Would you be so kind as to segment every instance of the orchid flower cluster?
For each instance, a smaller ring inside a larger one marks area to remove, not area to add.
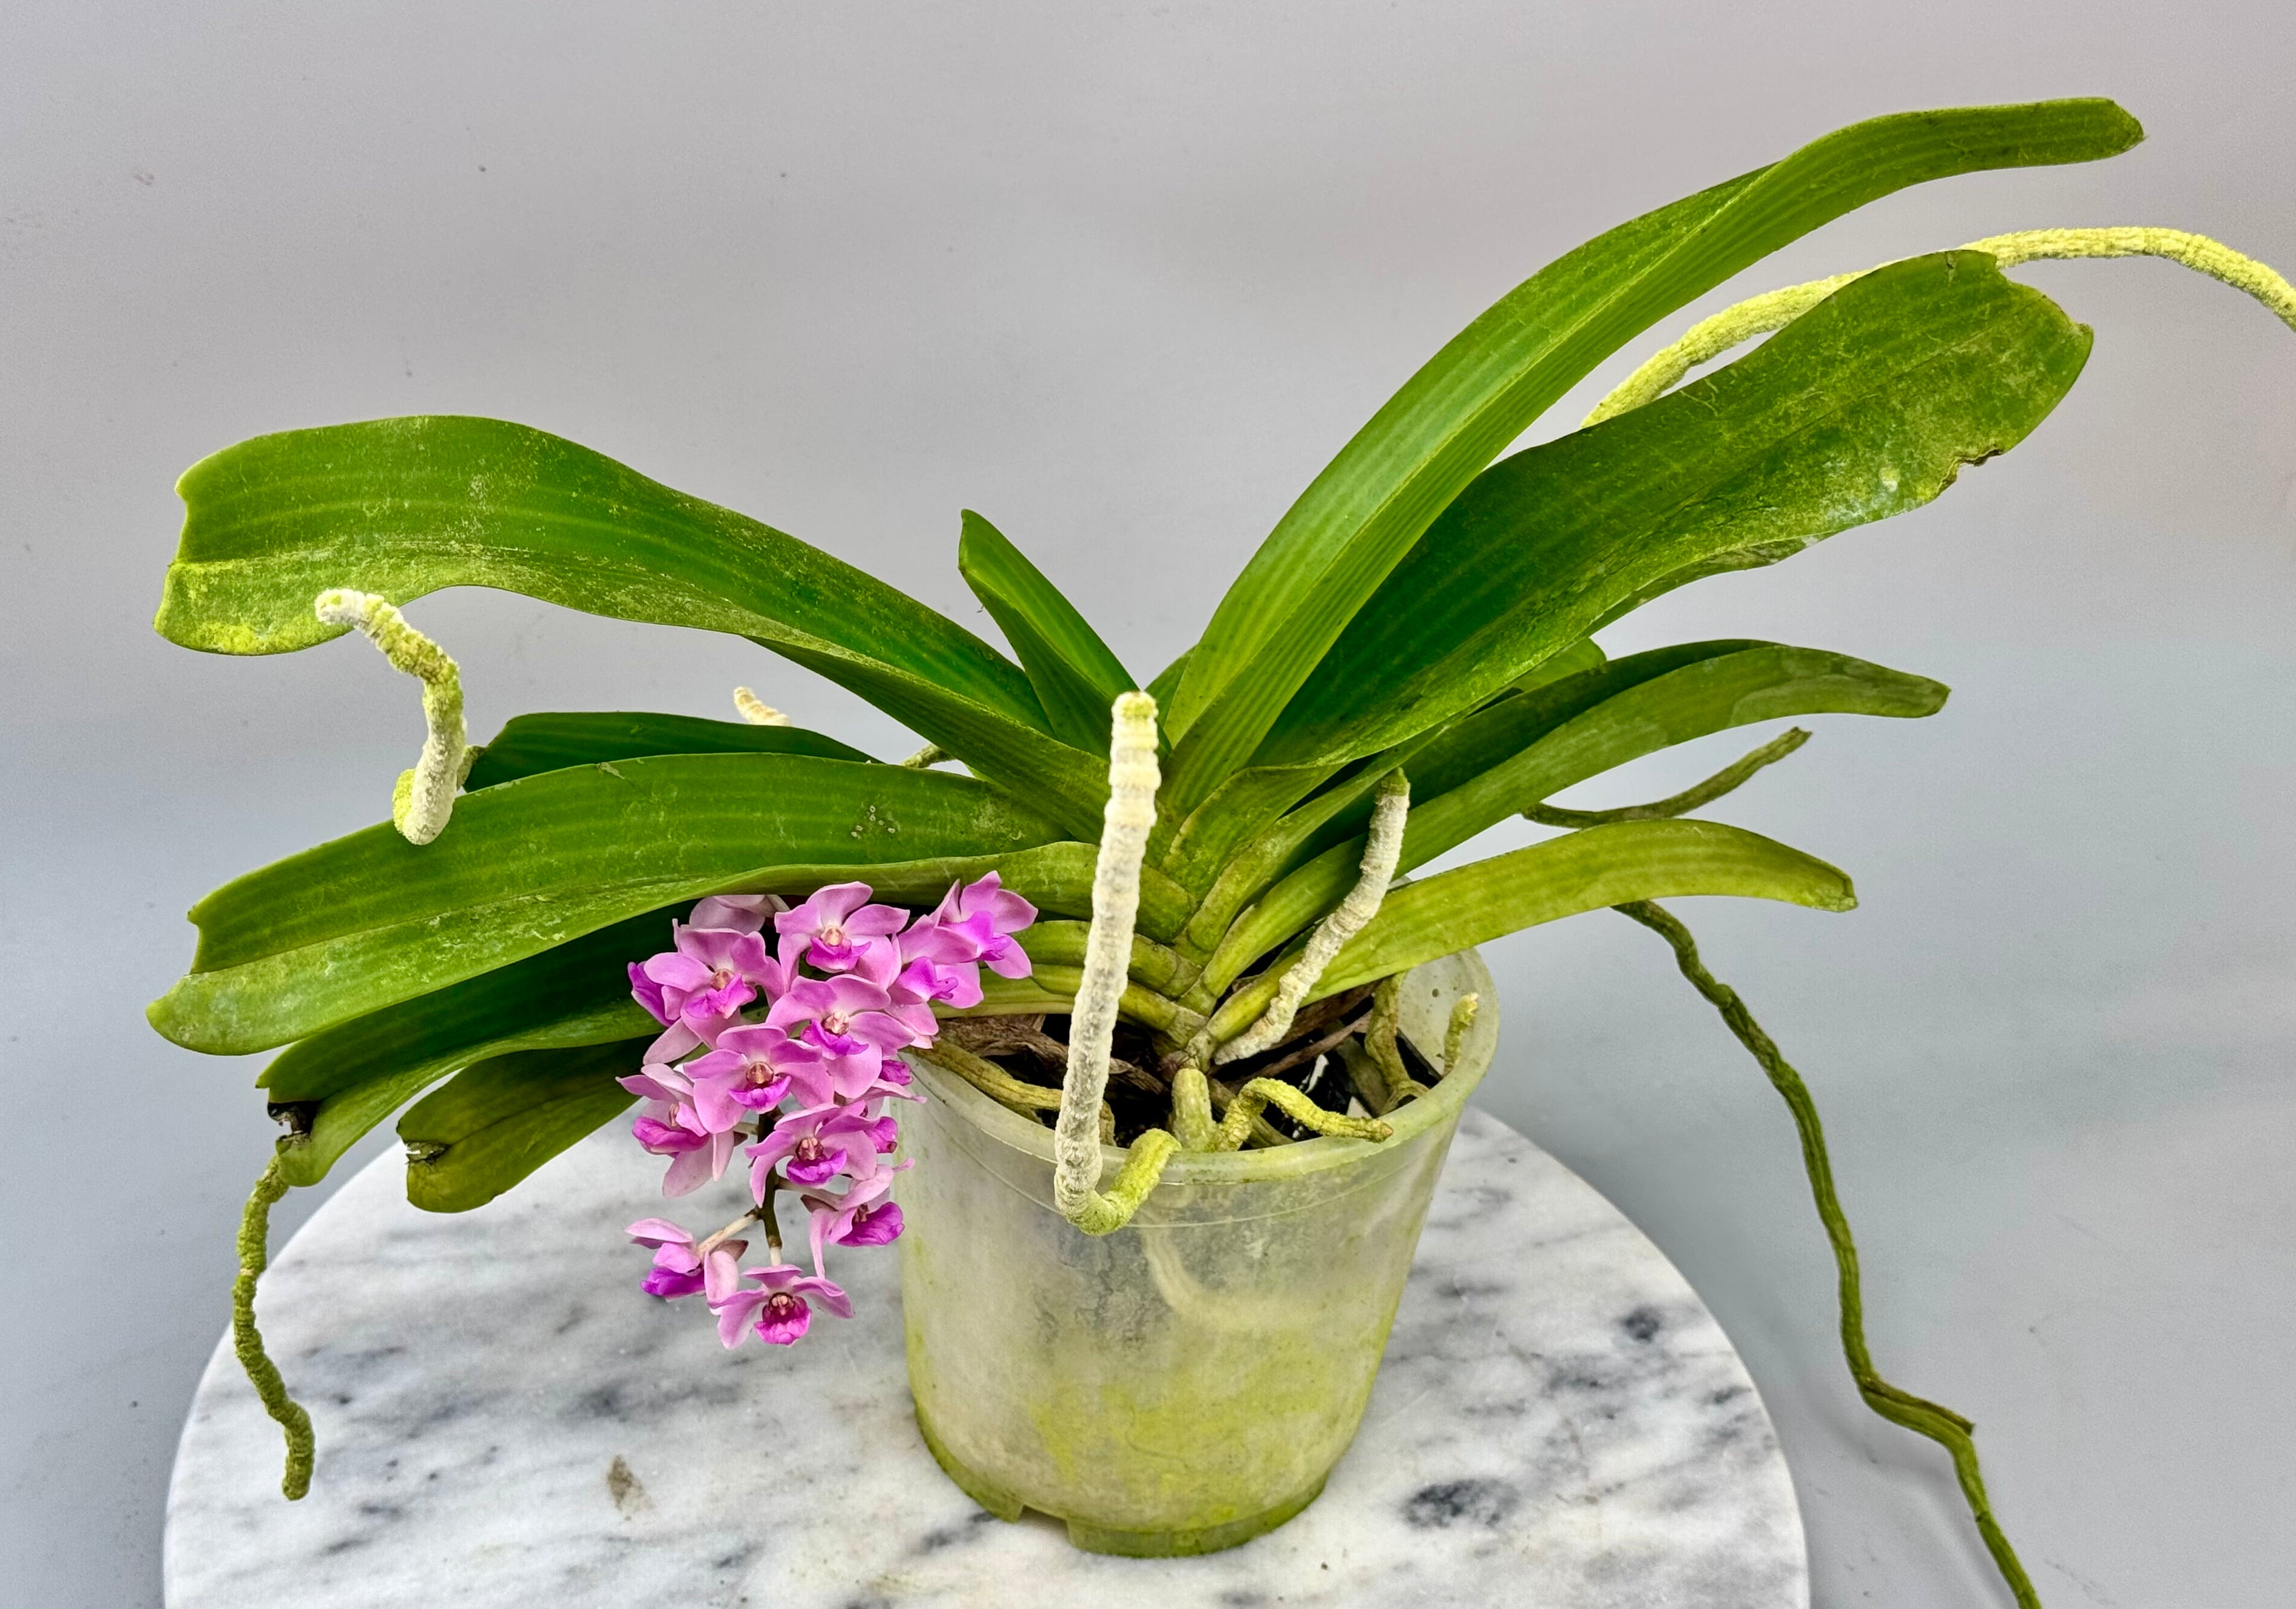
[[[919,1100],[899,1053],[933,1043],[936,1003],[961,1009],[982,1001],[981,967],[1010,980],[1030,975],[1030,960],[1013,936],[1035,921],[1036,908],[990,873],[969,885],[955,885],[930,915],[871,902],[872,888],[859,882],[826,886],[793,909],[772,895],[719,895],[701,900],[686,923],[673,923],[673,948],[628,967],[634,997],[664,1028],[624,1087],[644,1101],[632,1130],[644,1150],[669,1160],[662,1193],[680,1197],[724,1175],[744,1139],[753,1207],[707,1239],[659,1217],[629,1225],[631,1240],[655,1251],[643,1289],[668,1301],[701,1293],[728,1349],[754,1334],[771,1344],[791,1345],[808,1332],[813,1300],[840,1318],[852,1314],[848,1294],[825,1276],[825,1247],[887,1245],[902,1232],[901,1208],[890,1199],[898,1125],[887,1108],[891,1100]],[[774,1196],[791,1192],[810,1215],[811,1275],[783,1260]],[[765,1228],[767,1265],[742,1268],[749,1243],[734,1235],[754,1223]],[[778,944],[769,952],[765,933],[769,920]]]

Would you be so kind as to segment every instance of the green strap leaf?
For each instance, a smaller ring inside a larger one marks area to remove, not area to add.
[[[631,997],[627,965],[658,951],[668,941],[670,912],[656,911],[604,928],[552,950],[455,985],[365,1015],[298,1042],[273,1060],[258,1081],[292,1129],[277,1145],[283,1177],[297,1186],[318,1183],[349,1146],[426,1088],[476,1062],[512,1050],[576,1047],[625,1040],[659,1029]]]
[[[398,1131],[408,1148],[406,1186],[409,1202],[425,1211],[456,1213],[481,1206],[526,1178],[543,1164],[631,1107],[635,1099],[615,1081],[637,1069],[646,1040],[631,1039],[579,1048],[522,1050],[478,1062],[412,1107],[400,1120]]]
[[[495,739],[480,749],[463,785],[469,792],[571,766],[676,753],[766,752],[799,754],[866,762],[873,758],[833,738],[793,726],[764,726],[651,712],[537,712],[513,717]]]
[[[1495,705],[1438,738],[1413,763],[1415,803],[1407,819],[1397,871],[1409,872],[1546,797],[1648,753],[1736,727],[1773,718],[1834,713],[1908,718],[1930,715],[1943,705],[1948,691],[1939,683],[1840,654],[1771,644],[1721,642],[1679,645],[1615,661],[1597,670]],[[1218,989],[1339,901],[1354,884],[1364,843],[1359,830],[1290,871],[1227,932],[1204,970],[1207,986]]]
[[[1221,870],[1222,881],[1248,866],[1262,878],[1250,892],[1331,844],[1357,835],[1371,817],[1373,790],[1389,769],[1407,765],[1414,797],[1431,800],[1519,751],[1537,736],[1626,686],[1708,653],[1751,644],[1692,644],[1632,657],[1613,666],[1592,641],[1581,641],[1545,661],[1480,711],[1364,759],[1351,777],[1324,789],[1261,831],[1247,852]]]
[[[1299,764],[1376,751],[1469,708],[1629,603],[1701,572],[1775,562],[1833,532],[1920,507],[1951,484],[1962,468],[2012,448],[2041,422],[2079,374],[2090,336],[2039,292],[2005,280],[1988,254],[1950,251],[1900,262],[1852,283],[1739,363],[1635,412],[1511,456],[1477,479],[1394,571],[1293,700],[1254,763]]]
[[[1013,863],[1023,851],[1065,840],[1060,829],[987,784],[943,773],[786,754],[668,755],[552,771],[464,796],[441,837],[418,849],[383,824],[308,850],[217,889],[190,913],[201,932],[192,972],[149,1012],[160,1033],[192,1048],[227,1054],[267,1048],[512,963],[611,923],[683,899],[739,889],[803,895],[823,883],[859,876],[892,899],[936,899],[952,877]],[[1070,876],[1089,846],[1070,844],[1060,863]]]
[[[1175,828],[1161,820],[1149,844],[1149,858],[1164,866],[1185,887],[1200,891],[1210,886],[1245,840],[1266,828],[1330,778],[1339,768],[1329,766],[1244,769],[1231,776]]]
[[[993,524],[972,511],[964,511],[958,563],[961,574],[1017,653],[1056,736],[1075,747],[1104,755],[1108,751],[1113,701],[1136,685],[1119,661],[1067,598]]]
[[[1033,966],[1081,970],[1090,924],[1088,921],[1038,921],[1018,937]],[[1168,996],[1178,996],[1193,980],[1193,973],[1176,952],[1136,932],[1133,940],[1128,974],[1134,982]]]
[[[1185,651],[1148,683],[1145,690],[1157,700],[1160,710],[1173,700],[1193,652],[1193,648]],[[1163,735],[1160,726],[1160,738]]]
[[[1768,719],[1832,713],[1898,718],[1922,718],[1944,707],[1949,689],[1937,681],[1830,652],[1775,644],[1754,644],[1692,661],[1661,675],[1628,684],[1622,691],[1560,725],[1509,759],[1432,799],[1406,825],[1402,869],[1422,865],[1525,807],[1642,756],[1727,729]],[[1616,668],[1629,673],[1639,668],[1628,660]]]
[[[1550,732],[1640,685],[1702,661],[1778,645],[1751,639],[1721,639],[1670,645],[1613,661],[1597,660],[1588,666],[1539,682],[1518,696],[1504,696],[1447,726],[1427,744],[1415,763],[1416,794],[1430,801],[1512,758]],[[1542,663],[1533,677],[1576,653],[1567,652]],[[1320,836],[1312,846],[1318,852],[1338,838]]]
[[[1176,808],[1187,809],[1250,757],[1295,691],[1324,683],[1318,666],[1327,649],[1434,520],[1502,448],[1605,357],[1655,322],[1796,237],[1869,201],[1915,183],[1983,169],[2087,160],[2117,154],[2143,137],[2136,121],[2107,100],[2072,100],[1921,112],[1874,119],[1831,134],[1776,163],[1639,218],[1564,255],[1482,315],[1407,382],[1301,495],[1226,595],[1192,658],[1165,723],[1177,738],[1170,780]]]
[[[1714,895],[1770,899],[1840,913],[1856,907],[1849,876],[1830,865],[1767,837],[1713,822],[1672,820],[1628,823],[1589,829],[1447,872],[1390,891],[1377,915],[1335,956],[1309,997],[1324,997],[1440,956],[1555,919],[1634,900]]]
[[[1280,875],[1322,849],[1358,833],[1370,817],[1372,792],[1389,769],[1407,765],[1415,795],[1432,796],[1522,747],[1529,734],[1461,768],[1459,729],[1488,726],[1480,714],[1362,760],[1355,775],[1318,788],[1339,767],[1249,768],[1230,778],[1191,814],[1170,845],[1164,862],[1183,884],[1202,893],[1187,933],[1192,946],[1214,944],[1239,909]],[[1554,682],[1580,685],[1586,674],[1608,663],[1591,641],[1582,641],[1542,662],[1496,701],[1513,715],[1535,708],[1551,727],[1566,715],[1545,689]],[[1517,694],[1537,694],[1537,704],[1526,703]]]
[[[259,436],[201,460],[178,481],[188,514],[155,624],[172,642],[212,652],[250,654],[298,650],[341,634],[314,618],[312,601],[323,589],[346,586],[403,603],[447,587],[480,586],[511,590],[597,615],[742,634],[855,691],[988,777],[1010,779],[1045,797],[1076,832],[1096,834],[1105,766],[1053,737],[1025,674],[971,633],[873,577],[769,526],[668,488],[571,441],[506,421],[420,415]]]

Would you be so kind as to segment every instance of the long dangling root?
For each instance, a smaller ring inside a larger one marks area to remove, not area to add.
[[[1838,1200],[1819,1116],[1804,1081],[1751,1015],[1734,990],[1716,980],[1702,964],[1691,934],[1679,920],[1652,902],[1641,901],[1612,908],[1655,932],[1671,946],[1684,977],[1718,1010],[1734,1035],[1763,1069],[1792,1112],[1817,1211],[1833,1246],[1838,1270],[1841,1340],[1846,1360],[1861,1397],[1876,1415],[1937,1441],[1948,1450],[1974,1522],[2000,1573],[2022,1609],[2040,1609],[2039,1600],[2015,1553],[1992,1514],[1968,1419],[1948,1408],[1903,1391],[1882,1378],[1873,1366],[1863,1327],[1861,1287],[1857,1249]]]
[[[258,1280],[267,1266],[268,1211],[289,1189],[275,1158],[266,1167],[245,1205],[237,1240],[240,1270],[233,1286],[233,1334],[235,1355],[269,1414],[283,1428],[287,1447],[282,1491],[289,1500],[299,1500],[308,1493],[315,1453],[315,1437],[308,1412],[291,1398],[275,1365],[266,1351],[253,1309]]]
[[[2254,298],[2292,327],[2296,329],[2296,287],[2274,269],[2205,236],[2167,228],[2136,226],[2037,229],[1988,237],[1960,249],[1989,252],[2004,268],[2033,260],[2151,256],[2170,260],[2218,280]],[[1692,369],[1755,337],[1779,330],[1863,274],[1849,274],[1773,291],[1736,304],[1692,326],[1679,340],[1661,349],[1598,403],[1581,425],[1590,426],[1657,399]]]

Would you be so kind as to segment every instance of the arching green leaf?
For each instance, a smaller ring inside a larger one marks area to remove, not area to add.
[[[277,1147],[287,1182],[299,1186],[318,1183],[349,1145],[430,1085],[480,1060],[514,1050],[574,1047],[627,1040],[659,1027],[631,997],[627,966],[660,949],[668,941],[670,912],[652,912],[597,931],[544,954],[365,1015],[299,1041],[272,1060],[259,1080],[275,1112],[292,1125]]]
[[[1684,644],[1630,657],[1480,710],[1431,743],[1414,761],[1414,805],[1407,820],[1397,871],[1409,872],[1547,796],[1660,749],[1754,721],[1825,713],[1917,718],[1941,708],[1948,690],[1939,683],[1843,655],[1773,644],[1718,642]],[[1219,989],[1341,899],[1357,879],[1364,841],[1359,829],[1291,870],[1226,934],[1205,972],[1209,985]]]
[[[445,833],[418,848],[382,824],[257,871],[209,895],[191,913],[201,933],[193,971],[150,1011],[161,1033],[193,1048],[230,1054],[266,1048],[496,968],[643,911],[730,889],[803,894],[825,882],[861,876],[892,899],[936,899],[952,877],[1017,860],[1022,851],[1063,841],[1060,829],[986,784],[942,773],[787,754],[666,755],[552,771],[462,797]]]
[[[497,736],[480,749],[463,787],[472,792],[529,776],[576,765],[676,753],[776,752],[865,761],[873,758],[830,736],[792,726],[763,726],[650,712],[536,712],[512,718]]]
[[[1389,577],[1293,700],[1254,763],[1298,764],[1374,751],[1469,709],[1626,604],[1702,572],[1774,562],[1833,532],[1921,506],[1950,485],[1962,469],[2013,447],[2045,417],[2081,372],[2090,336],[2040,293],[2005,279],[1988,253],[1958,251],[1908,259],[1854,281],[1742,360],[1649,406],[1511,456],[1476,480]]]
[[[478,1062],[414,1105],[399,1120],[398,1133],[408,1147],[406,1186],[409,1202],[426,1211],[454,1213],[482,1206],[529,1175],[546,1162],[632,1107],[635,1099],[615,1081],[637,1068],[646,1040],[633,1039],[578,1048],[522,1050]]]
[[[258,436],[201,460],[180,479],[187,521],[155,624],[172,642],[214,652],[264,654],[303,648],[342,632],[315,619],[312,601],[324,589],[346,586],[403,603],[444,587],[475,585],[514,591],[594,614],[745,635],[856,692],[987,776],[1022,786],[1079,833],[1096,835],[1105,766],[1053,737],[1024,673],[969,632],[872,576],[765,524],[669,488],[576,443],[512,423],[461,416],[417,416]]]
[[[1018,654],[1056,736],[1077,748],[1105,755],[1108,751],[1113,701],[1136,685],[1119,661],[1066,597],[989,521],[964,510],[959,551],[959,571]]]
[[[1336,956],[1310,996],[1316,999],[1547,921],[1634,900],[1715,895],[1770,899],[1834,912],[1855,908],[1850,880],[1835,867],[1767,837],[1713,822],[1675,820],[1627,823],[1587,829],[1410,883],[1390,893],[1378,915]]]
[[[1906,185],[1975,170],[2095,160],[2124,151],[2143,136],[2136,121],[2106,100],[2072,100],[1903,114],[1868,120],[1828,135],[1776,163],[1645,215],[1569,252],[1499,301],[1438,354],[1365,426],[1292,507],[1224,597],[1191,659],[1167,720],[1177,742],[1172,772],[1175,808],[1187,809],[1250,759],[1295,691],[1329,685],[1318,667],[1331,645],[1435,519],[1495,456],[1604,357],[1657,320],[1814,227]],[[1477,586],[1481,578],[1447,570],[1453,585]]]

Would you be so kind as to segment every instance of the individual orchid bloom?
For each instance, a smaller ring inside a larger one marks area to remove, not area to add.
[[[748,1245],[743,1240],[721,1241],[709,1247],[706,1256],[686,1229],[662,1219],[646,1219],[629,1225],[626,1232],[634,1243],[657,1248],[652,1267],[642,1284],[644,1290],[669,1301],[699,1293],[714,1302],[733,1293],[739,1284],[738,1260]]]
[[[834,973],[849,971],[864,957],[867,940],[898,934],[909,921],[909,913],[897,907],[867,903],[872,891],[867,883],[856,882],[825,886],[800,906],[774,916],[783,960],[793,965],[801,949],[802,959],[823,970]]]
[[[738,1137],[733,1131],[711,1133],[704,1126],[695,1107],[676,1090],[685,1081],[676,1069],[654,1065],[642,1074],[619,1080],[624,1088],[646,1097],[644,1107],[633,1121],[632,1131],[644,1149],[672,1159],[663,1182],[663,1194],[673,1197],[688,1194],[701,1184],[723,1176]]]
[[[931,1032],[921,1033],[916,1024],[901,1019],[917,1014],[914,1006],[896,1014],[890,991],[849,974],[824,980],[797,979],[767,1014],[767,1024],[788,1031],[805,1022],[802,1037],[826,1054],[824,1067],[832,1093],[841,1100],[852,1100],[878,1078],[888,1059],[911,1045],[930,1042]]]
[[[664,1063],[647,1062],[639,1073],[619,1078],[617,1081],[627,1090],[648,1103],[647,1114],[660,1121],[672,1123],[700,1134],[709,1132],[693,1112],[694,1088],[685,1070]]]
[[[759,933],[676,924],[673,948],[630,967],[633,997],[668,1029],[649,1050],[649,1059],[666,1061],[704,1044],[713,1045],[718,1033],[737,1022],[739,1011],[762,993],[771,1001],[787,986],[789,970],[769,954]]]
[[[1031,975],[1030,959],[1012,936],[1034,923],[1037,908],[1021,896],[1002,888],[999,874],[993,870],[972,883],[960,887],[954,885],[928,919],[939,931],[956,931],[978,946],[974,956],[1000,976],[1013,980]]]
[[[800,1198],[811,1214],[810,1239],[816,1273],[822,1272],[825,1245],[869,1246],[888,1244],[899,1236],[905,1224],[899,1205],[884,1198],[892,1186],[895,1174],[911,1165],[905,1163],[900,1169],[888,1170],[856,1182],[840,1195],[807,1191]]]
[[[792,981],[785,993],[774,1004],[767,1018],[767,1024],[787,1030],[801,1022],[811,1023],[813,1041],[835,1056],[854,1055],[865,1044],[890,1053],[931,1038],[931,1034],[892,1014],[893,997],[888,988],[849,974],[820,980],[801,978]]]
[[[767,921],[787,907],[776,896],[766,894],[731,894],[707,897],[696,905],[690,917],[690,925],[699,928],[728,930],[746,933],[760,933]]]
[[[745,1149],[752,1162],[751,1194],[762,1200],[776,1164],[791,1185],[805,1186],[823,1185],[840,1173],[849,1173],[859,1178],[879,1171],[879,1158],[898,1145],[898,1126],[891,1118],[876,1114],[865,1105],[832,1103],[785,1115],[767,1136]]]
[[[743,1025],[721,1030],[715,1049],[685,1063],[680,1071],[692,1082],[693,1104],[704,1127],[712,1133],[727,1130],[758,1112],[776,1108],[790,1091],[800,1069],[808,1071],[807,1088],[827,1088],[826,1075],[817,1071],[826,1054],[817,1046],[789,1037],[783,1030],[767,1025]]]
[[[718,1317],[720,1341],[728,1350],[738,1346],[752,1332],[770,1344],[787,1346],[802,1337],[809,1327],[811,1307],[807,1296],[814,1296],[834,1316],[849,1318],[852,1306],[844,1290],[824,1277],[803,1275],[793,1264],[742,1269],[741,1278],[758,1282],[757,1285],[739,1288],[709,1305]]]

